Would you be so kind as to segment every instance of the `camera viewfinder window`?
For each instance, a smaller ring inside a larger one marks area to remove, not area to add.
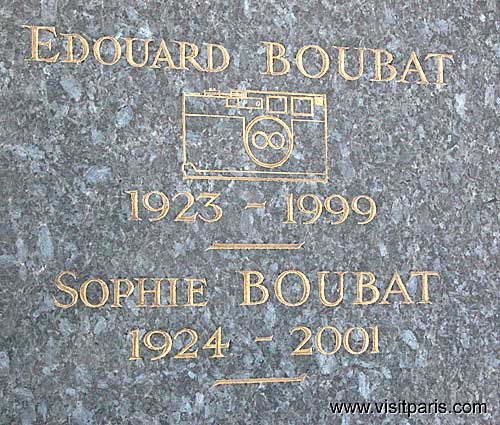
[[[235,97],[229,97],[227,98],[226,99],[226,107],[228,107],[237,108],[239,105],[238,101],[239,99]]]
[[[287,98],[284,96],[268,96],[267,99],[267,112],[269,113],[282,114],[286,114],[287,112]]]
[[[292,97],[292,114],[296,116],[314,116],[314,107],[312,98],[304,97]]]
[[[243,97],[239,99],[239,107],[243,109],[263,109],[263,102],[261,98]]]

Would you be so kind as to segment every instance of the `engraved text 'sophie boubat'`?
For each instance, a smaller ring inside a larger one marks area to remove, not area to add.
[[[328,182],[327,103],[326,96],[322,94],[243,90],[233,90],[228,93],[211,89],[200,93],[183,94],[182,104],[183,146],[183,159],[182,170],[184,179],[206,179],[229,180]]]

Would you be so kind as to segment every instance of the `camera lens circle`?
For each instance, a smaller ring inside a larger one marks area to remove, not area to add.
[[[289,159],[293,149],[293,135],[288,125],[281,119],[271,116],[264,115],[254,118],[246,127],[243,139],[245,150],[250,159],[258,165],[267,168],[275,168],[281,166]]]

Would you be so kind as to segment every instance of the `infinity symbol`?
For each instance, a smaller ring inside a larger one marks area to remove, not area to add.
[[[284,148],[286,144],[286,140],[284,136],[278,131],[268,134],[263,131],[256,131],[251,138],[251,142],[253,146],[257,149],[262,150],[268,147],[274,150],[280,150]],[[264,142],[265,143],[259,144],[257,141],[257,139],[260,135]],[[276,136],[278,140],[276,142]],[[275,140],[273,143],[273,139]]]

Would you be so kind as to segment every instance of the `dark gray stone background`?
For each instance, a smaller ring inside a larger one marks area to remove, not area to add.
[[[0,284],[0,424],[358,424],[372,422],[391,424],[495,424],[498,419],[498,279],[499,261],[498,112],[499,10],[496,1],[400,2],[397,6],[365,1],[251,2],[69,1],[4,1],[0,7],[1,209]],[[181,94],[210,88],[304,91],[326,93],[329,101],[330,183],[325,184],[183,181],[181,177]],[[442,281],[431,286],[431,305],[355,306],[349,303],[330,309],[319,305],[315,278],[310,301],[300,308],[286,308],[273,299],[261,307],[241,308],[241,280],[236,270],[256,269],[273,276],[292,267],[314,276],[318,270],[372,270],[385,284],[393,271],[430,270],[442,272]],[[107,35],[222,43],[231,51],[231,66],[218,74],[130,68],[124,61],[107,68],[90,59],[81,65],[28,63],[30,36],[23,24],[56,25],[60,32],[79,32],[91,39]],[[138,309],[131,303],[124,309],[54,308],[55,274],[67,269],[77,271],[80,283],[87,277],[206,276],[208,307],[196,310]],[[446,64],[447,87],[372,83],[368,76],[350,83],[338,76],[333,46],[388,48],[400,70],[411,52],[453,52],[456,65]],[[174,223],[171,217],[158,223],[128,222],[128,189],[175,191],[221,191],[225,215],[219,223]],[[224,359],[212,360],[201,349],[199,359],[130,362],[129,329],[197,329],[202,342],[219,325],[232,346]],[[297,193],[371,195],[380,207],[377,218],[368,226],[358,226],[353,218],[336,227],[323,220],[311,226],[283,224],[285,193]],[[299,335],[289,336],[289,329],[302,324],[314,330],[327,323],[339,327],[380,325],[381,354],[290,357]],[[490,414],[475,416],[332,416],[329,401],[387,401],[487,401]],[[293,55],[304,44],[319,44],[332,54],[331,71],[320,80],[306,79],[294,67],[286,77],[260,76],[265,64],[264,40],[281,41]],[[204,250],[213,241],[306,241],[306,248],[299,252],[220,252]],[[258,376],[292,376],[307,372],[309,377],[301,384],[246,385],[209,389],[217,378]],[[242,210],[246,202],[267,200],[272,207],[264,212]],[[276,336],[273,344],[254,344],[253,338],[270,331]]]

